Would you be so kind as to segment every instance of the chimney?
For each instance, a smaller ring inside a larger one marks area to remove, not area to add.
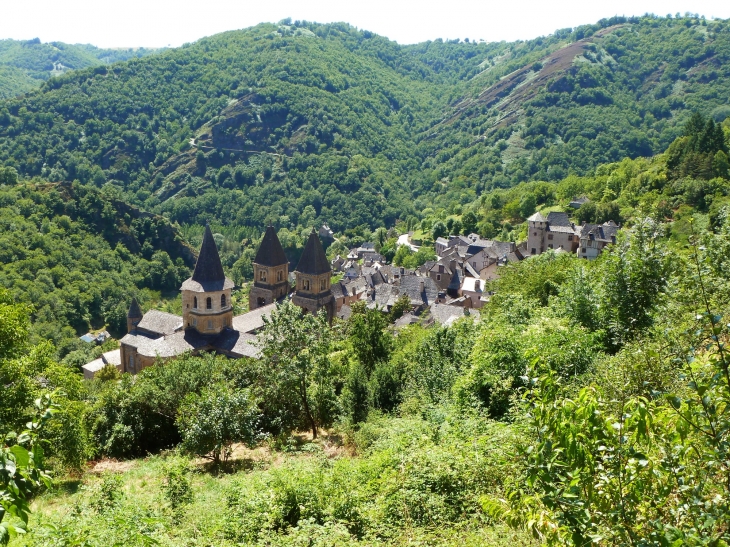
[[[421,293],[425,292],[425,283],[422,279],[419,284]]]

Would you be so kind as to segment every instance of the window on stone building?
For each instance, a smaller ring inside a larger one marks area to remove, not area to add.
[[[437,279],[435,280],[440,281],[441,279],[441,275],[439,274],[438,273],[436,277]]]
[[[211,310],[212,308],[212,299],[211,297],[207,297],[206,302],[206,309]]]
[[[260,281],[266,281],[266,271],[262,269],[262,270],[259,271],[259,277]]]
[[[322,279],[320,282],[320,290],[324,291],[326,288],[326,280]]]
[[[225,308],[227,304],[226,301],[226,296],[227,295],[223,294],[221,296],[221,308]]]
[[[534,255],[536,254],[536,249],[534,248],[531,249],[531,254]]]
[[[208,320],[207,325],[207,329],[209,330],[213,330],[213,322],[212,320]]]
[[[548,240],[552,240],[553,238],[553,234],[548,234],[547,238]]]
[[[193,302],[193,309],[197,309],[198,308],[198,304],[197,297],[194,297]]]
[[[309,290],[310,288],[310,284],[309,280],[305,279],[304,281],[303,279],[303,289],[305,290]]]
[[[134,370],[134,358],[131,354],[129,357],[129,361],[128,366],[129,370],[132,371]]]
[[[282,271],[278,271],[277,274],[277,282],[278,282],[282,281],[283,277],[283,273]]]
[[[193,318],[193,326],[196,327],[197,325],[197,319],[195,318]]]

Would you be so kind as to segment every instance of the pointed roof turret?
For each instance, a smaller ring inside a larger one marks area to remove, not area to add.
[[[286,256],[282,247],[276,231],[274,227],[269,225],[266,230],[254,260],[253,262],[260,265],[270,267],[283,265],[288,263]]]
[[[127,316],[127,318],[132,319],[141,318],[143,315],[140,308],[136,298],[133,297]]]
[[[528,218],[527,220],[533,222],[547,222],[547,219],[538,211]]]
[[[185,281],[180,289],[185,290],[190,290],[198,292],[205,292],[216,291],[233,288],[234,284],[230,279],[226,278],[223,269],[217,247],[211,231],[209,225],[206,224],[203,240],[197,262],[192,277]]]
[[[193,280],[202,284],[210,282],[223,281],[225,277],[216,244],[208,224],[207,223],[199,255],[192,277]]]
[[[312,275],[316,275],[331,272],[330,264],[326,257],[325,252],[316,231],[313,229],[310,234],[301,258],[296,268],[296,272]]]

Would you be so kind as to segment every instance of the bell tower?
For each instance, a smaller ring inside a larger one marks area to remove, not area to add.
[[[208,225],[206,225],[205,231],[198,259],[192,277],[186,280],[181,286],[183,313],[183,324],[185,329],[195,329],[201,334],[217,335],[224,329],[232,327],[233,312],[231,301],[231,290],[235,285],[224,273],[215,241]]]
[[[127,316],[127,333],[130,333],[137,328],[136,327],[143,317],[142,313],[136,298],[133,297]]]
[[[289,270],[289,265],[275,229],[272,225],[268,226],[253,262],[254,274],[254,283],[249,296],[249,309],[252,310],[272,303],[287,295],[290,289],[288,280]]]
[[[310,234],[302,256],[295,270],[296,278],[296,290],[291,302],[311,313],[317,314],[320,309],[325,309],[330,323],[335,315],[335,301],[331,291],[331,279],[332,273],[330,265],[316,231],[313,229]]]

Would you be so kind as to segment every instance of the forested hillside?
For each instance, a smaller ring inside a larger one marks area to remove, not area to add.
[[[645,17],[610,20],[520,43],[433,42],[406,47],[343,24],[325,25],[286,21],[223,34],[141,59],[77,70],[48,80],[40,89],[0,102],[0,544],[14,547],[194,545],[317,546],[347,545],[719,547],[730,544],[730,332],[726,312],[730,303],[730,25],[724,21]],[[179,313],[179,283],[190,275],[203,224],[209,220],[226,274],[240,284],[251,277],[251,262],[265,222],[274,221],[288,258],[296,261],[310,227],[326,220],[336,233],[329,255],[369,240],[393,262],[410,265],[427,259],[435,237],[467,232],[518,243],[526,238],[526,219],[535,212],[566,211],[575,222],[620,222],[617,238],[592,262],[556,250],[501,266],[478,318],[472,312],[450,325],[395,325],[400,314],[353,303],[351,318],[330,323],[285,301],[270,314],[257,338],[260,359],[183,355],[129,376],[108,365],[85,383],[78,366],[116,347],[114,339],[92,349],[76,339],[89,328],[124,332],[129,300]],[[416,254],[396,241],[407,230],[424,246]]]
[[[12,97],[38,88],[49,78],[74,70],[142,57],[154,53],[158,50],[144,48],[112,49],[103,49],[87,44],[67,44],[60,42],[43,43],[38,38],[21,41],[8,39],[0,40],[0,99]]]
[[[730,50],[728,22],[698,19],[645,17],[629,20],[618,18],[522,43],[431,42],[407,47],[342,24],[324,25],[296,22],[229,32],[147,58],[71,73],[48,81],[40,91],[0,104],[0,162],[14,166],[22,176],[115,185],[127,201],[164,214],[182,224],[200,224],[214,219],[223,224],[261,228],[269,217],[296,231],[325,220],[337,231],[364,225],[371,229],[417,216],[425,207],[465,205],[485,189],[509,186],[524,180],[559,180],[569,174],[588,175],[598,164],[660,153],[678,136],[691,111],[698,110],[720,121],[730,112],[727,60]]]
[[[0,187],[0,286],[7,290],[10,297],[29,306],[33,321],[31,341],[50,340],[54,342],[59,358],[86,345],[76,339],[85,329],[107,327],[118,336],[126,330],[126,314],[131,296],[145,290],[143,302],[150,300],[161,291],[177,291],[182,281],[188,277],[195,260],[193,252],[166,219],[141,211],[118,200],[113,193],[75,184],[47,184]]]

